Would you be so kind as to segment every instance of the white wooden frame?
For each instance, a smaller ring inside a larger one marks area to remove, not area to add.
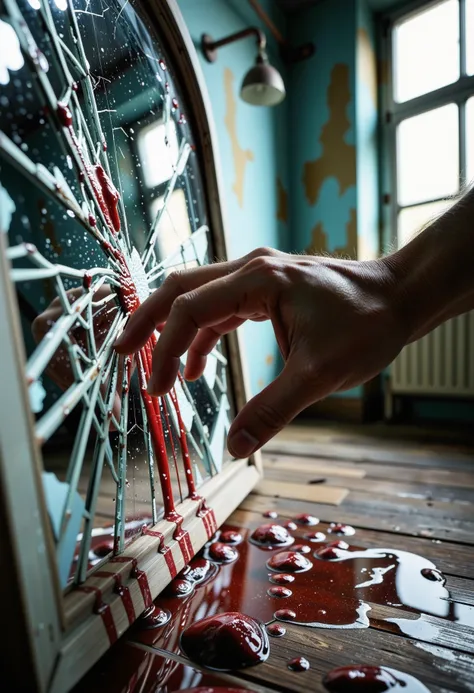
[[[4,521],[0,543],[0,558],[3,570],[0,580],[3,595],[8,597],[7,618],[15,619],[15,626],[2,653],[8,663],[8,679],[19,690],[59,693],[69,690],[109,647],[111,641],[97,607],[100,600],[105,604],[118,638],[129,627],[129,621],[123,599],[117,592],[118,579],[128,590],[136,617],[144,610],[146,598],[142,588],[146,582],[153,599],[172,578],[162,547],[168,547],[178,572],[185,564],[178,542],[173,539],[174,524],[163,519],[151,529],[162,537],[147,534],[133,541],[119,561],[110,560],[101,565],[101,573],[107,572],[107,577],[90,576],[80,589],[72,589],[64,595],[59,586],[52,536],[41,483],[41,453],[33,435],[33,424],[24,377],[25,354],[18,319],[18,311],[5,256],[5,237],[0,233],[0,323],[2,331],[2,357],[0,361],[0,379],[3,394],[0,418],[0,515]],[[208,200],[211,232],[218,257],[226,257],[225,231],[220,192],[221,188],[210,105],[196,52],[175,0],[151,0],[145,10],[167,40],[166,46],[179,80],[185,87],[189,98],[188,110],[193,116]],[[257,454],[249,460],[235,461],[199,488],[200,494],[214,510],[217,525],[221,524],[257,482],[262,471]],[[246,379],[238,337],[235,333],[227,338],[231,374],[237,409],[246,401]],[[199,502],[188,499],[178,506],[192,543],[192,552],[196,553],[209,538],[202,519],[196,516]]]

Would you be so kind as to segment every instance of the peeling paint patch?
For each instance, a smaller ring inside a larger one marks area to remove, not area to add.
[[[309,204],[313,205],[317,202],[323,184],[326,178],[334,177],[338,180],[340,195],[356,183],[356,156],[355,147],[344,140],[351,126],[347,113],[351,100],[349,65],[341,63],[334,65],[331,74],[331,78],[327,93],[327,101],[329,112],[329,121],[322,127],[319,141],[322,148],[322,155],[313,161],[305,162],[303,172],[303,180],[305,191]]]
[[[237,132],[237,102],[233,90],[234,75],[230,69],[226,68],[224,72],[224,84],[226,107],[226,112],[224,122],[231,141],[235,173],[235,180],[232,189],[236,196],[240,207],[243,208],[244,184],[244,178],[247,163],[254,161],[254,155],[252,151],[243,149],[239,142]]]

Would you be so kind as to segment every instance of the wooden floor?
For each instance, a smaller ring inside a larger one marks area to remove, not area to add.
[[[313,513],[322,521],[317,528],[324,532],[329,522],[347,522],[356,528],[357,546],[386,547],[413,552],[433,561],[444,574],[453,599],[474,608],[474,434],[381,427],[292,426],[266,446],[264,453],[265,479],[232,516],[228,523],[243,526],[260,521],[262,512],[272,509],[287,517],[303,512]],[[404,671],[420,679],[432,693],[474,691],[474,628],[431,616],[421,616],[423,627],[414,627],[411,638],[390,631],[385,619],[391,607],[379,607],[379,612],[371,612],[372,624],[370,628],[354,630],[312,629],[289,625],[285,638],[272,639],[272,654],[267,662],[252,669],[252,681],[232,676],[233,685],[252,690],[324,691],[322,676],[334,667],[357,663],[383,665]],[[311,664],[311,671],[296,675],[288,671],[286,664],[291,657],[304,655]],[[405,613],[392,609],[397,617],[415,618],[412,613]]]

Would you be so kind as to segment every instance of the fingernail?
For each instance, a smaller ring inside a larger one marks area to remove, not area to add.
[[[236,458],[244,458],[250,456],[255,451],[259,444],[259,441],[254,437],[245,429],[240,429],[228,439],[228,444],[229,450]]]
[[[157,395],[156,380],[156,376],[152,373],[148,382],[147,389],[148,394],[155,396]]]
[[[124,333],[122,333],[115,341],[113,345],[114,348],[118,347],[122,345],[124,341]]]

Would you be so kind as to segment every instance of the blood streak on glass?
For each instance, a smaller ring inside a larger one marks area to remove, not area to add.
[[[153,335],[137,355],[141,395],[148,420],[153,449],[157,462],[164,507],[164,518],[176,524],[174,538],[178,541],[185,563],[190,560],[194,552],[188,532],[182,529],[183,520],[176,510],[173,496],[169,463],[166,451],[159,401],[147,393],[147,384],[152,368],[152,354],[157,338]],[[111,236],[116,237],[121,227],[118,205],[120,197],[118,192],[101,164],[92,165],[88,163],[75,133],[72,114],[66,103],[58,102],[57,113],[60,123],[68,132],[81,164],[81,173],[84,180],[88,181],[92,192]],[[171,399],[176,412],[180,431],[179,438],[188,489],[190,499],[201,500],[198,512],[202,519],[209,538],[216,528],[214,513],[196,493],[184,426],[176,395],[173,389]],[[109,242],[105,240],[102,244],[103,249],[120,268],[120,286],[118,290],[118,297],[126,313],[131,314],[137,309],[141,302],[124,254]],[[96,218],[89,215],[88,219],[91,226],[97,226]],[[167,70],[164,62],[160,61],[161,70]]]

